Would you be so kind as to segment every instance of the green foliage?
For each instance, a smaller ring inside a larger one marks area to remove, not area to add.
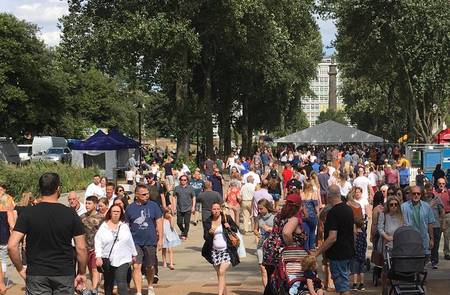
[[[245,138],[254,130],[275,129],[280,125],[282,115],[293,121],[302,95],[307,91],[310,79],[315,75],[316,66],[321,57],[321,43],[319,31],[312,14],[315,2],[311,0],[285,0],[273,2],[257,0],[209,1],[150,1],[138,2],[97,0],[93,1],[69,1],[70,14],[62,18],[63,28],[63,55],[84,68],[92,65],[111,76],[121,74],[129,85],[141,85],[141,90],[149,94],[154,102],[145,107],[152,114],[146,118],[146,123],[157,128],[163,134],[175,134],[178,145],[189,146],[189,138],[193,130],[199,129],[211,137],[212,127],[212,117],[216,117],[226,144],[231,142],[231,127],[238,127]],[[162,94],[152,95],[155,88]]]
[[[31,164],[24,166],[17,166],[5,164],[4,162],[0,162],[0,183],[4,183],[8,188],[8,192],[13,196],[16,201],[20,199],[23,192],[30,191],[35,195],[39,195],[38,180],[41,175],[46,172],[55,172],[60,176],[62,184],[62,192],[76,191],[85,189],[90,182],[92,182],[92,178],[95,174],[99,174],[98,170],[94,168],[81,168],[73,167],[67,164],[40,162],[32,162]]]
[[[396,139],[399,132],[406,132],[423,142],[430,142],[433,136],[433,130],[436,121],[443,119],[447,113],[450,95],[450,72],[448,66],[450,59],[450,12],[447,0],[424,1],[420,0],[385,1],[357,0],[321,0],[322,8],[336,19],[338,34],[336,42],[339,63],[344,83],[342,91],[350,120],[361,128],[387,138]]]
[[[194,160],[183,155],[180,156],[178,156],[174,164],[177,169],[181,169],[182,165],[182,164],[186,164],[192,174],[197,167],[197,163]]]
[[[63,136],[67,138],[84,138],[86,129],[96,127],[115,128],[131,136],[136,136],[138,131],[137,112],[136,106],[138,101],[143,105],[149,100],[148,95],[143,95],[126,83],[121,75],[110,76],[93,67],[82,68],[67,61],[60,51],[47,49],[36,37],[37,31],[36,26],[17,20],[14,16],[2,13],[0,17],[0,80],[0,134],[20,140],[24,134]]]
[[[321,111],[316,121],[316,124],[320,124],[330,120],[343,124],[347,125],[348,123],[347,118],[346,120],[345,114],[344,112],[340,110],[336,111],[329,109],[326,111]]]

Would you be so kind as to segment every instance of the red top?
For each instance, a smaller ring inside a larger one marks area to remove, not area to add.
[[[284,169],[282,173],[284,185],[285,188],[286,186],[288,181],[292,179],[294,173],[293,170],[289,169]]]
[[[441,200],[444,206],[445,214],[450,213],[450,196],[448,190],[444,189],[443,191],[439,193],[440,192],[435,192],[435,195],[439,197]]]

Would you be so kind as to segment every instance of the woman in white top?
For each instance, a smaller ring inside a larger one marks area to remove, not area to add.
[[[117,283],[119,295],[124,295],[128,293],[127,286],[127,273],[130,264],[137,255],[136,249],[133,240],[130,230],[127,224],[123,222],[124,218],[124,213],[121,207],[117,205],[113,205],[108,211],[105,217],[105,221],[100,227],[95,236],[95,245],[96,263],[97,267],[103,267],[103,259],[110,259],[110,268],[104,268],[104,285],[105,295],[112,294],[115,280]]]
[[[204,236],[205,242],[202,249],[202,255],[207,261],[213,265],[216,271],[218,280],[218,295],[223,295],[227,294],[225,275],[230,265],[234,266],[240,263],[238,255],[237,248],[233,246],[227,234],[227,230],[235,232],[239,231],[238,227],[231,217],[231,216],[223,214],[221,210],[221,205],[218,203],[214,203],[211,208],[211,216],[204,223]]]
[[[346,174],[344,173],[340,173],[339,177],[339,181],[337,183],[338,187],[339,185],[341,196],[342,196],[346,198],[352,187],[351,183],[346,179],[348,179]]]

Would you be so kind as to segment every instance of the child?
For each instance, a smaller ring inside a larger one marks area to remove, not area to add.
[[[311,255],[307,255],[309,256],[304,257],[301,262],[302,270],[304,274],[304,278],[306,279],[306,282],[301,284],[298,294],[301,295],[309,294],[310,295],[323,295],[324,293],[322,286],[321,280],[317,277],[317,263],[315,257]]]
[[[170,271],[174,269],[173,260],[173,247],[180,245],[181,242],[177,233],[174,228],[174,223],[172,214],[172,210],[169,208],[164,209],[164,239],[162,253],[163,263],[163,267],[167,267],[167,254],[168,252],[170,262],[169,267]]]
[[[358,290],[362,291],[365,290],[364,281],[364,272],[366,256],[367,244],[367,235],[364,226],[364,221],[361,217],[354,220],[356,229],[355,234],[355,255],[352,260],[351,267],[351,272],[353,276],[353,290]],[[359,286],[357,285],[359,280]]]

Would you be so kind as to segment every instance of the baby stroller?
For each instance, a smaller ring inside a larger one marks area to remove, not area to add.
[[[304,279],[301,264],[302,259],[310,254],[302,247],[296,246],[285,246],[281,251],[281,256],[279,260],[275,270],[270,279],[272,286],[273,294],[284,295],[290,294],[289,290],[292,288],[295,283],[300,283]]]
[[[413,294],[424,295],[425,291],[424,284],[428,273],[424,270],[426,258],[420,233],[410,226],[403,226],[396,230],[393,237],[393,247],[391,251],[386,248],[387,277],[390,281],[390,286],[389,295]]]

